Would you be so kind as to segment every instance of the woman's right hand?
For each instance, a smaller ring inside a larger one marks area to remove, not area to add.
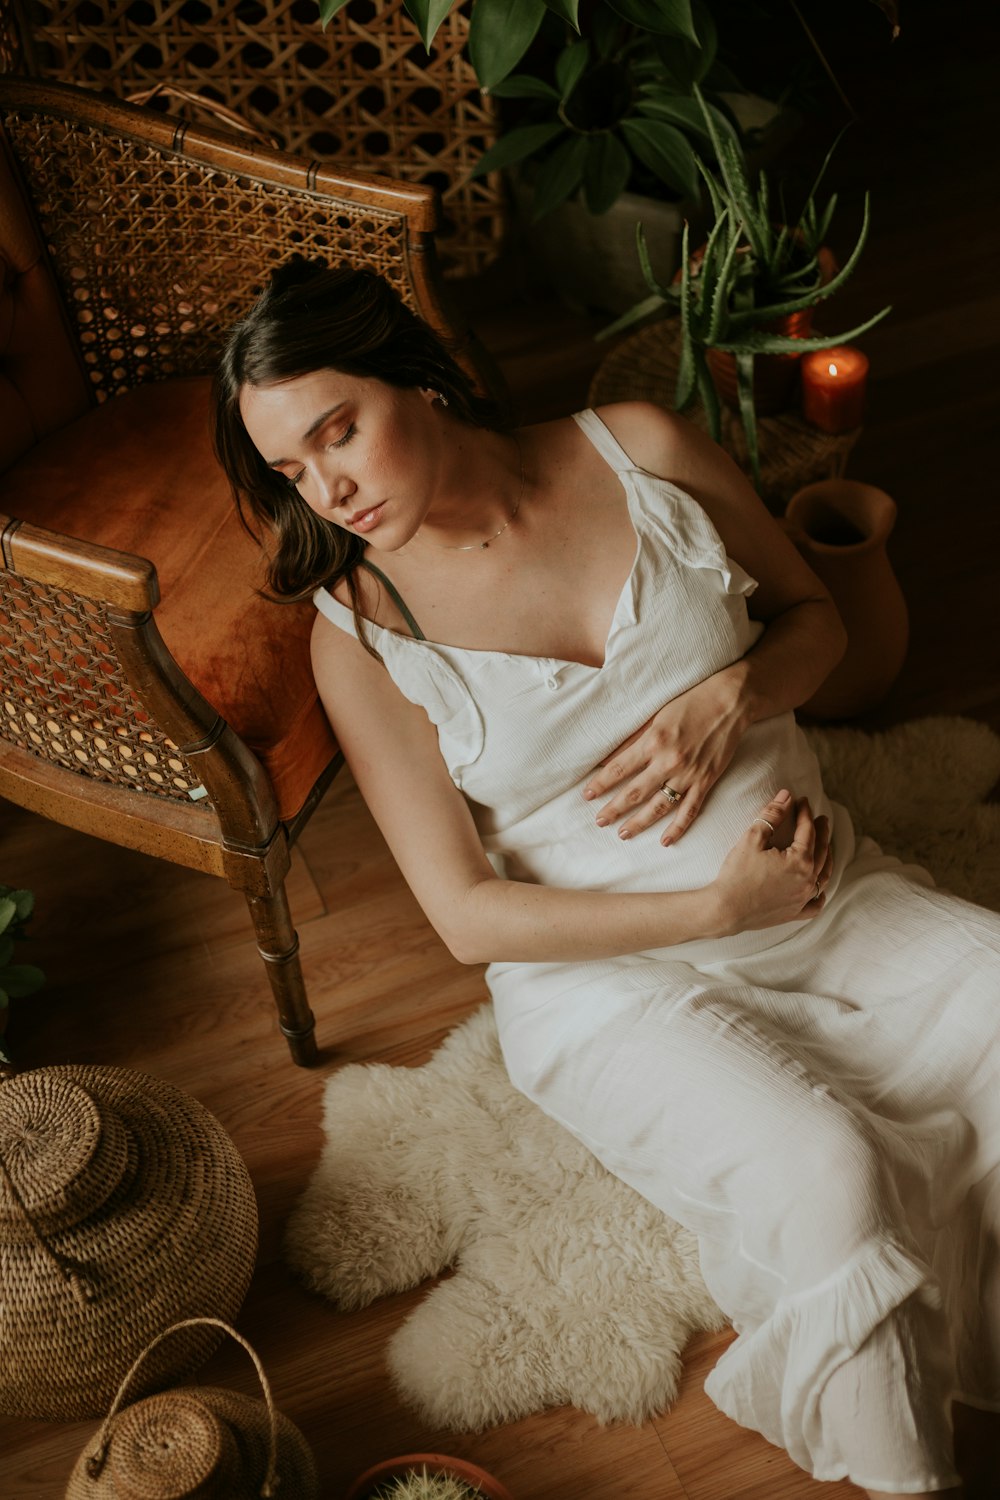
[[[832,869],[829,820],[824,816],[813,819],[807,798],[794,799],[787,790],[779,792],[761,811],[725,859],[711,888],[719,903],[721,936],[770,927],[796,920],[810,920],[825,908],[824,888]],[[784,847],[773,846],[783,841],[777,831],[789,820],[795,821],[791,841]]]

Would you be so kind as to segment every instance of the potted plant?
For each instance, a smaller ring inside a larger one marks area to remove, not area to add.
[[[31,891],[0,886],[0,1038],[5,1034],[9,1000],[27,996],[39,989],[44,982],[44,973],[34,965],[12,963],[15,944],[25,938],[24,928],[34,908],[34,897]],[[0,1040],[0,1066],[12,1066]]]
[[[831,149],[795,223],[775,222],[769,179],[762,170],[756,188],[752,186],[739,148],[695,88],[719,169],[718,177],[697,161],[711,202],[712,226],[704,247],[690,255],[688,225],[684,229],[680,270],[673,284],[664,288],[653,274],[641,224],[636,232],[639,258],[650,294],[598,335],[605,338],[668,306],[680,312],[681,352],[674,407],[681,412],[700,396],[714,440],[720,437],[719,387],[729,387],[745,431],[752,476],[759,488],[760,474],[754,394],[756,361],[763,357],[780,356],[794,378],[800,354],[841,344],[864,334],[892,310],[888,307],[849,331],[820,336],[811,333],[812,310],[842,286],[854,270],[867,239],[870,204],[866,193],[861,228],[854,248],[841,270],[836,270],[824,244],[837,200],[834,194],[820,210],[816,198],[836,143]]]
[[[417,1453],[382,1461],[360,1475],[350,1487],[345,1500],[512,1500],[508,1490],[494,1477],[470,1461],[438,1454]]]

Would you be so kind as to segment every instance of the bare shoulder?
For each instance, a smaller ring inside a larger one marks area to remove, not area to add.
[[[608,404],[596,409],[599,416],[638,467],[687,488],[696,485],[703,489],[707,480],[711,488],[721,480],[743,486],[746,482],[728,456],[700,429],[681,415],[650,401],[629,401]]]

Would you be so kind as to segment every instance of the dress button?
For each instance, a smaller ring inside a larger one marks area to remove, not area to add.
[[[546,679],[546,686],[553,691],[559,687],[559,683],[557,677],[551,676]]]

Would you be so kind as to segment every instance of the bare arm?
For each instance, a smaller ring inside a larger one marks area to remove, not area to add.
[[[767,849],[770,834],[764,824],[754,825],[737,847],[743,862],[727,860],[719,879],[703,889],[678,893],[620,894],[556,889],[499,879],[486,857],[465,799],[452,782],[438,748],[436,732],[423,711],[402,697],[386,670],[340,629],[319,616],[313,631],[313,668],[320,694],[355,779],[404,876],[435,929],[458,960],[470,963],[505,960],[550,962],[608,957],[815,915],[823,904],[813,899],[815,883],[828,867],[825,826],[818,820],[814,839],[808,810],[798,809],[795,842],[786,850]],[[776,826],[795,811],[789,798],[762,811]]]
[[[749,604],[750,615],[766,624],[763,634],[746,656],[670,703],[590,777],[586,791],[601,803],[596,815],[607,824],[626,817],[622,827],[632,835],[660,820],[672,810],[659,790],[663,782],[685,792],[662,841],[675,842],[695,820],[712,787],[727,767],[742,736],[753,723],[799,706],[816,690],[842,656],[847,636],[830,596],[730,458],[703,433],[683,419],[649,403],[624,403],[603,408],[600,414],[638,465],[675,483],[702,504],[730,556],[759,582]]]

